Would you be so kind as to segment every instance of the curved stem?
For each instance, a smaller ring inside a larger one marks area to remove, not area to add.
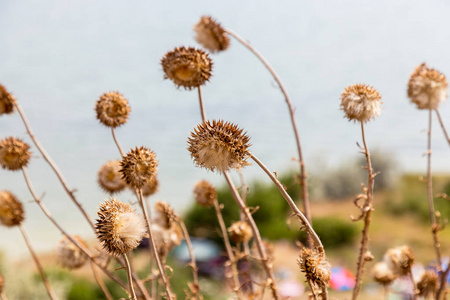
[[[97,283],[100,287],[104,294],[107,300],[113,300],[113,298],[109,291],[105,285],[102,279],[97,272],[95,264],[90,259],[90,264],[93,274],[94,277]]]
[[[275,184],[284,198],[287,202],[293,212],[295,216],[297,216],[307,231],[310,235],[317,248],[320,253],[324,253],[324,249],[322,243],[320,239],[305,216],[298,208],[295,203],[286,191],[283,186],[279,181],[270,171],[253,153],[249,153],[251,158],[256,162],[271,179]]]
[[[301,145],[300,138],[297,127],[297,124],[295,116],[295,110],[285,87],[280,78],[273,68],[269,63],[262,55],[240,36],[228,28],[226,31],[237,40],[251,51],[263,64],[271,74],[277,83],[284,97],[289,110],[292,125],[296,141],[297,150],[299,158],[300,174],[300,182],[302,189],[302,193],[304,214],[309,222],[311,223],[311,216],[309,202],[309,195],[308,191],[307,178]],[[310,238],[307,242],[312,246]]]
[[[223,173],[232,193],[234,199],[237,203],[241,210],[244,212],[248,222],[251,227],[253,234],[255,243],[257,247],[264,268],[269,279],[268,283],[271,290],[273,298],[279,299],[277,291],[275,277],[273,272],[272,265],[268,260],[265,248],[262,242],[261,236],[258,228],[248,208],[243,201],[240,196],[228,172],[224,171]]]
[[[123,258],[125,262],[125,266],[126,268],[128,281],[130,294],[132,300],[137,300],[136,295],[134,289],[132,277],[131,272],[131,267],[127,256],[126,253],[122,253]]]
[[[26,244],[33,259],[39,272],[46,289],[47,293],[51,300],[52,299],[58,299],[58,298],[51,287],[44,272],[43,268],[33,248],[32,247],[28,237],[25,230],[22,225],[23,224],[19,224],[18,226],[24,239]]]
[[[166,292],[167,294],[167,298],[170,300],[174,299],[174,298],[170,289],[169,283],[165,272],[164,267],[161,262],[156,246],[154,239],[153,232],[151,226],[151,222],[149,218],[145,204],[143,202],[143,198],[142,189],[137,189],[138,200],[144,215],[149,233],[149,241],[152,247],[154,256],[160,273],[161,278],[165,287]]]
[[[441,118],[440,114],[437,108],[435,111],[438,118],[438,120],[443,131],[445,137],[449,145],[450,145],[450,138],[446,130],[442,119]]]
[[[366,142],[364,130],[364,125],[361,121],[361,129],[362,137],[364,148],[363,150],[366,158],[368,175],[368,179],[366,196],[366,200],[364,204],[363,210],[364,216],[364,227],[362,232],[362,236],[360,249],[359,256],[357,264],[357,272],[355,281],[355,285],[352,296],[353,300],[357,299],[361,287],[362,277],[364,270],[364,266],[366,261],[365,256],[368,246],[369,236],[369,229],[371,221],[371,213],[373,210],[372,206],[373,198],[373,192],[374,180],[375,176],[373,172],[369,150]]]
[[[226,226],[222,215],[220,206],[217,199],[215,199],[214,202],[214,206],[216,214],[219,224],[221,230],[222,236],[227,253],[228,257],[230,261],[232,271],[232,275],[234,284],[234,289],[238,294],[239,292],[240,282],[239,280],[236,262],[236,260],[229,238]]]
[[[78,208],[95,232],[95,226],[93,221],[77,200],[74,194],[74,190],[70,189],[67,184],[63,175],[46,151],[34,135],[31,129],[31,127],[23,111],[20,106],[16,102],[15,106],[26,128],[26,130],[36,147],[47,162],[50,166],[58,178],[64,189],[74,203]]]
[[[124,156],[124,154],[123,150],[118,141],[116,137],[115,131],[114,128],[111,128],[111,132],[115,143],[122,157]]]
[[[206,121],[207,119],[204,107],[203,97],[202,96],[201,87],[199,86],[196,88],[198,89],[199,103],[201,115],[203,121]]]

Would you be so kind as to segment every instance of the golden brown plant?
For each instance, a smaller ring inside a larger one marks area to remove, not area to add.
[[[158,224],[154,223],[150,226],[152,226],[152,231],[157,251],[162,260],[164,261],[170,251],[181,243],[183,236],[181,229],[177,223],[173,223],[171,227],[166,228]]]
[[[120,172],[122,173],[122,177],[131,187],[136,188],[142,188],[147,181],[150,180],[152,176],[156,176],[158,161],[156,157],[155,153],[148,148],[143,147],[133,149],[125,156],[122,159]]]
[[[224,28],[215,20],[209,16],[202,16],[198,23],[194,27],[196,34],[196,41],[211,52],[215,52],[222,51],[226,50],[230,44],[230,40],[228,35]]]
[[[179,218],[172,208],[168,203],[162,201],[158,201],[155,205],[155,215],[153,220],[153,224],[154,223],[162,227],[167,229],[171,228],[174,224],[178,217]]]
[[[409,272],[414,263],[415,257],[412,249],[408,245],[398,247],[389,249],[385,255],[384,260],[394,272],[402,276],[408,275]]]
[[[139,244],[146,232],[146,225],[144,219],[128,204],[122,202],[114,198],[112,198],[100,204],[99,210],[97,214],[99,218],[96,223],[97,237],[103,244],[103,248],[109,253],[116,256],[126,253],[136,248]]]
[[[190,48],[182,47],[176,47],[174,50],[167,52],[161,60],[162,67],[165,74],[165,79],[169,79],[173,81],[177,87],[183,87],[186,89],[190,89],[198,87],[205,84],[211,78],[212,63],[207,53],[202,50],[189,47]]]
[[[416,104],[418,109],[437,109],[440,104],[446,100],[447,96],[447,90],[448,84],[445,76],[437,70],[429,68],[425,63],[423,63],[417,67],[412,74],[408,83],[408,96],[412,102]]]
[[[304,272],[307,280],[313,283],[318,285],[320,287],[328,285],[331,275],[330,269],[330,265],[326,259],[325,255],[319,253],[314,250],[306,248],[302,248],[299,258],[298,263],[302,272]]]
[[[156,175],[151,177],[147,180],[142,187],[142,192],[144,197],[148,197],[148,196],[152,195],[158,191],[159,183],[159,182]]]
[[[231,240],[236,243],[248,242],[253,236],[252,230],[250,226],[247,222],[241,221],[237,221],[232,224],[228,229],[229,235]]]
[[[375,264],[372,270],[375,281],[382,285],[388,285],[392,283],[398,276],[389,266],[385,261],[382,261]]]
[[[96,103],[96,107],[97,119],[103,124],[108,127],[114,128],[126,123],[128,116],[130,112],[130,108],[128,104],[128,100],[121,94],[118,92],[108,92],[101,95],[100,98]]]
[[[0,115],[5,114],[10,114],[14,112],[15,100],[15,99],[12,94],[8,92],[4,86],[0,84]]]
[[[87,254],[82,251],[65,236],[59,241],[56,250],[56,254],[58,262],[64,267],[70,269],[77,269],[83,266],[87,262],[88,258]],[[81,237],[77,235],[73,235],[72,238],[82,245],[87,248],[85,241]]]
[[[204,180],[197,182],[193,190],[196,203],[201,206],[206,207],[208,207],[213,206],[215,201],[217,201],[217,193],[215,189],[208,181]]]
[[[420,280],[419,280],[417,284],[417,288],[419,291],[419,296],[426,297],[430,295],[434,295],[436,291],[437,286],[438,276],[434,271],[430,270],[423,273]]]
[[[211,171],[223,172],[232,168],[237,169],[249,165],[246,160],[249,156],[248,149],[250,147],[249,138],[243,130],[238,128],[235,124],[228,122],[212,120],[203,122],[196,127],[188,139],[188,148],[194,161],[197,166],[205,168]]]
[[[29,161],[31,154],[29,150],[30,146],[26,143],[17,138],[9,137],[4,139],[0,140],[0,164],[4,169],[13,170],[19,170],[27,165]]]
[[[107,192],[111,194],[122,191],[126,186],[126,182],[122,178],[120,171],[121,167],[121,161],[117,160],[109,161],[103,165],[100,169],[98,173],[98,182],[101,188]]]
[[[24,219],[24,212],[22,203],[16,197],[8,191],[4,190],[0,192],[0,223],[8,227],[16,226],[21,224]]]
[[[381,109],[381,97],[376,89],[364,84],[356,84],[347,87],[341,95],[341,109],[345,112],[345,116],[350,120],[358,121],[362,122],[366,122],[379,116]]]

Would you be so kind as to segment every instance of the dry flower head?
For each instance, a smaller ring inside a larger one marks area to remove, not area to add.
[[[304,272],[307,280],[319,286],[327,285],[331,277],[330,265],[323,254],[320,254],[314,250],[306,248],[302,248],[299,258],[298,263],[302,272]]]
[[[164,78],[172,80],[177,87],[183,87],[186,89],[190,89],[198,87],[206,83],[211,78],[212,63],[207,53],[202,50],[189,47],[190,48],[182,47],[176,47],[174,50],[167,52],[161,60],[162,67],[165,74]]]
[[[419,291],[419,296],[426,297],[431,294],[432,296],[435,292],[437,287],[438,277],[438,275],[433,271],[432,270],[428,270],[422,274],[421,278],[418,282],[417,284],[417,288]]]
[[[158,191],[159,183],[159,182],[156,175],[151,177],[144,183],[144,184],[142,187],[142,192],[144,197],[147,197],[154,194]]]
[[[103,244],[103,248],[109,253],[117,256],[121,254],[126,253],[136,248],[146,233],[146,225],[144,219],[128,204],[122,202],[114,198],[112,198],[100,204],[99,211],[97,212],[98,218],[96,223],[97,237]]]
[[[146,182],[156,175],[158,163],[155,153],[148,148],[143,147],[133,149],[126,155],[122,159],[120,172],[122,173],[122,178],[133,188],[142,188]]]
[[[31,154],[29,150],[30,146],[26,143],[17,138],[9,137],[4,139],[0,140],[0,163],[2,168],[10,170],[18,170],[27,165],[29,161]]]
[[[407,275],[410,271],[414,263],[415,257],[412,249],[408,245],[398,247],[389,249],[386,253],[383,259],[394,272],[402,276]]]
[[[251,228],[249,224],[247,222],[241,221],[237,221],[232,224],[228,229],[229,236],[232,241],[236,243],[248,242],[253,237],[253,233]]]
[[[103,165],[100,169],[98,173],[98,182],[101,188],[107,192],[111,194],[122,191],[126,186],[126,182],[122,178],[120,171],[121,167],[121,163],[118,159],[113,161],[109,161]]]
[[[9,192],[5,190],[0,191],[0,223],[8,227],[16,226],[21,224],[24,219],[24,212],[22,203],[15,196]]]
[[[370,121],[380,115],[381,111],[381,97],[376,89],[367,85],[363,84],[355,84],[347,87],[341,95],[341,102],[340,107],[344,112],[346,117],[350,120],[364,122]]]
[[[73,243],[65,235],[59,242],[56,249],[56,254],[58,262],[64,267],[70,269],[77,269],[83,266],[88,260],[88,256]],[[77,235],[70,236],[84,247],[88,247],[87,246],[83,239]]]
[[[217,202],[217,194],[216,190],[208,181],[204,180],[197,182],[193,190],[196,203],[201,206],[205,207],[209,207],[213,205],[216,200]]]
[[[179,219],[177,215],[172,208],[168,203],[162,201],[158,201],[155,205],[155,216],[153,220],[154,223],[159,225],[164,228],[169,229],[173,226],[175,222]]]
[[[203,122],[196,127],[188,139],[188,149],[191,153],[191,157],[197,166],[213,171],[223,172],[229,170],[230,168],[239,169],[249,164],[246,160],[249,156],[248,148],[250,147],[249,138],[243,130],[238,128],[235,124],[228,122],[212,120]]]
[[[9,114],[13,113],[15,104],[15,99],[12,94],[8,92],[4,86],[0,84],[0,115],[5,114]]]
[[[118,92],[108,92],[101,95],[100,98],[96,103],[96,107],[97,119],[103,124],[108,127],[114,128],[126,123],[128,116],[130,112],[130,108],[128,104],[128,100],[121,94]]]
[[[388,285],[392,283],[398,276],[397,275],[389,266],[386,262],[382,261],[375,264],[372,270],[373,276],[376,282],[383,285]]]
[[[418,109],[437,109],[440,104],[445,101],[448,95],[447,90],[448,84],[445,75],[434,69],[429,68],[425,63],[423,63],[417,67],[412,74],[408,83],[408,89],[407,93],[412,103],[415,103]]]
[[[215,20],[209,16],[202,16],[198,23],[194,26],[194,30],[196,33],[196,41],[211,52],[225,51],[229,47],[230,43],[230,39],[227,33],[220,23]]]
[[[167,255],[170,251],[181,243],[183,237],[181,229],[177,223],[173,223],[170,228],[166,228],[159,225],[159,224],[154,223],[150,226],[152,226],[152,230],[153,236],[157,250],[158,254],[160,255],[162,259],[165,259]]]

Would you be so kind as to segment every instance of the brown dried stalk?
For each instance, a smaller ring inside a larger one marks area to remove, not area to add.
[[[21,223],[18,226],[24,239],[26,244],[39,272],[45,287],[48,295],[50,299],[54,300],[58,299],[58,298],[53,290],[50,285],[45,274],[42,266],[31,244],[24,228]]]
[[[122,156],[123,158],[124,154],[123,150],[119,143],[115,133],[114,127],[111,127],[111,132],[115,143],[119,151],[121,156]]]
[[[174,299],[174,297],[170,288],[170,285],[165,272],[164,266],[163,266],[157,250],[151,226],[151,222],[145,204],[144,206],[142,189],[137,189],[138,200],[144,215],[149,233],[149,241],[153,250],[154,257],[157,264],[159,270],[160,276],[162,280],[166,291],[167,297],[170,300]]]
[[[438,291],[436,295],[436,298],[437,300],[446,299],[447,292],[446,289],[446,280],[448,276],[450,273],[450,261],[445,271],[443,271],[440,279],[440,283]]]
[[[98,285],[99,285],[103,292],[107,300],[113,300],[113,298],[109,291],[105,285],[102,279],[97,272],[95,264],[90,259],[90,264],[93,274],[94,277]]]
[[[278,75],[266,59],[254,48],[250,44],[237,34],[230,29],[226,29],[226,32],[237,40],[251,51],[263,64],[271,74],[277,83],[284,97],[289,110],[292,125],[296,141],[296,144],[299,158],[300,176],[300,185],[302,189],[302,194],[304,215],[311,224],[311,217],[309,201],[309,197],[307,180],[307,176],[302,151],[299,133],[298,134],[297,124],[295,116],[295,110],[285,87]],[[308,243],[311,248],[312,245],[311,240],[308,236]]]
[[[438,118],[438,120],[443,131],[445,137],[449,145],[450,145],[450,138],[446,130],[442,119],[441,118],[440,114],[437,108],[435,111]]]
[[[369,230],[371,219],[371,213],[373,210],[372,206],[373,198],[373,190],[375,174],[374,173],[372,167],[369,149],[368,149],[365,137],[364,126],[363,120],[361,123],[361,129],[363,144],[364,147],[362,149],[364,154],[366,158],[368,175],[368,179],[367,188],[364,188],[366,194],[364,198],[365,201],[363,205],[359,206],[357,202],[354,203],[361,209],[361,215],[356,221],[360,219],[364,219],[364,227],[362,232],[362,236],[360,249],[359,256],[357,264],[357,271],[354,290],[353,291],[352,298],[353,300],[357,299],[361,287],[362,277],[364,270],[364,266],[367,260],[366,257],[366,253],[368,248],[369,234]]]
[[[277,291],[275,277],[273,271],[272,264],[268,260],[264,245],[263,245],[260,233],[258,228],[251,214],[249,209],[243,201],[230,177],[229,173],[227,171],[223,172],[223,173],[232,193],[234,199],[246,217],[248,222],[252,229],[253,234],[255,243],[260,256],[263,266],[268,277],[268,285],[272,291],[272,295],[274,299],[279,299]]]
[[[133,283],[131,272],[131,267],[127,256],[126,253],[122,253],[123,258],[124,260],[127,273],[127,277],[129,286],[129,293],[131,297],[131,300],[137,300],[136,295],[134,288]]]
[[[199,103],[200,110],[202,119],[203,121],[207,120],[205,111],[204,106],[203,98],[202,96],[201,87],[199,86],[196,88],[198,89]]]

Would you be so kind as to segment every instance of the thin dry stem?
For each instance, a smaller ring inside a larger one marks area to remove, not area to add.
[[[125,156],[125,155],[121,146],[120,143],[119,143],[115,133],[115,129],[113,128],[111,128],[111,132],[115,143],[120,153],[120,154],[122,157]]]
[[[438,291],[436,295],[436,298],[437,300],[446,299],[446,292],[447,294],[446,288],[447,278],[450,273],[450,262],[449,262],[445,271],[442,272],[440,279],[440,283]]]
[[[32,131],[29,123],[24,112],[16,102],[15,106],[26,128],[26,131],[41,154],[50,166],[58,178],[64,189],[74,203],[78,208],[90,225],[95,233],[95,226],[93,220],[89,216],[82,206],[77,200],[74,194],[74,190],[69,188],[63,175],[46,151],[34,135]]]
[[[18,226],[24,239],[26,244],[39,272],[47,292],[48,296],[52,299],[58,299],[58,298],[55,293],[51,287],[45,274],[42,266],[31,244],[24,228],[21,223]]]
[[[315,245],[320,253],[324,253],[324,249],[322,243],[320,239],[303,213],[299,210],[295,203],[286,191],[283,186],[279,181],[261,161],[252,153],[250,153],[250,156],[261,168],[271,179],[277,187],[284,198],[287,202],[293,212],[295,216],[297,216],[303,225],[305,229],[310,235]]]
[[[160,276],[163,282],[167,295],[168,300],[174,299],[165,271],[158,253],[154,239],[152,230],[151,226],[151,222],[148,215],[146,207],[143,202],[143,198],[142,189],[137,189],[138,199],[146,221],[148,230],[149,232],[149,241],[152,247],[155,260],[157,264],[159,270]]]
[[[201,115],[203,121],[207,120],[207,119],[204,107],[204,103],[202,95],[201,88],[200,86],[197,87],[198,91],[199,103]]]
[[[364,227],[362,232],[362,236],[360,249],[359,256],[357,264],[357,272],[355,281],[355,285],[352,296],[353,300],[357,299],[361,287],[362,277],[364,270],[364,266],[366,261],[365,256],[368,247],[369,235],[369,229],[371,221],[372,204],[373,198],[373,193],[374,181],[375,175],[373,171],[371,162],[370,153],[366,142],[364,128],[364,123],[360,121],[361,125],[361,131],[364,149],[363,149],[367,164],[368,178],[367,188],[366,191],[367,195],[366,200],[364,204],[361,209],[363,214],[364,222]]]
[[[97,268],[94,263],[90,259],[90,264],[93,274],[94,277],[98,285],[99,285],[103,292],[107,300],[113,300],[113,298],[109,291],[105,285],[102,279],[98,273],[96,269]]]
[[[127,273],[127,277],[129,286],[129,290],[130,294],[132,300],[137,300],[136,295],[134,288],[133,283],[131,272],[131,267],[127,256],[126,253],[123,253],[122,255],[124,260]]]
[[[263,245],[260,233],[258,228],[251,214],[249,208],[245,204],[241,198],[230,176],[227,171],[223,172],[223,173],[232,193],[233,197],[242,211],[244,212],[248,222],[252,229],[255,244],[256,244],[264,268],[269,279],[269,286],[272,292],[272,296],[276,299],[280,299],[277,292],[275,277],[273,272],[272,265],[268,260],[264,245]]]
[[[441,117],[438,109],[435,110],[435,111],[438,118],[438,120],[443,131],[443,133],[450,147],[450,138],[445,128],[443,121]]]
[[[263,64],[271,74],[277,83],[284,97],[289,110],[292,125],[296,141],[296,144],[299,158],[300,176],[300,183],[302,190],[302,194],[304,214],[308,221],[311,223],[311,217],[309,201],[309,197],[306,171],[302,151],[299,133],[298,134],[297,124],[295,116],[295,110],[285,87],[283,83],[278,75],[273,68],[265,58],[245,40],[237,34],[231,30],[227,29],[226,31],[252,52]],[[312,246],[312,240],[308,235],[308,244],[311,249]]]

